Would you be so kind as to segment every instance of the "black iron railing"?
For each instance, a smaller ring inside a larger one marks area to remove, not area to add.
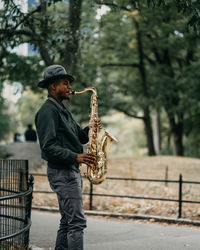
[[[33,177],[28,178],[28,160],[0,160],[0,249],[8,250],[13,249],[28,249],[29,245],[29,231],[31,224],[30,218],[31,216],[32,192],[33,190]]]
[[[182,174],[180,174],[178,180],[158,179],[153,179],[133,178],[113,177],[109,177],[105,178],[108,180],[121,181],[125,181],[152,182],[156,182],[165,183],[165,185],[169,183],[177,183],[178,185],[178,194],[177,199],[168,198],[140,196],[125,195],[115,194],[95,193],[94,193],[93,189],[93,185],[94,184],[90,183],[90,188],[89,192],[83,192],[83,195],[88,195],[89,197],[89,209],[93,211],[93,197],[96,196],[109,197],[124,198],[137,199],[152,200],[165,201],[178,203],[178,218],[182,218],[182,203],[187,203],[200,204],[200,201],[189,200],[185,200],[184,201],[182,192],[183,186],[183,184],[200,184],[200,182],[194,181],[183,181]],[[52,193],[54,192],[50,191],[35,190],[34,193],[44,193],[49,194],[47,193]],[[42,174],[38,173],[32,175],[36,176],[46,176],[46,174]]]

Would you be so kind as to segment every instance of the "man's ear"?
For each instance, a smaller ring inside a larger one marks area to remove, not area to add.
[[[52,86],[52,90],[55,90],[56,88],[57,83],[55,82],[51,84]]]
[[[48,88],[48,90],[53,91],[55,91],[56,87],[56,83],[54,82],[50,84]]]

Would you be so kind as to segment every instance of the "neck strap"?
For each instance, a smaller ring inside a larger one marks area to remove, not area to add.
[[[68,114],[68,111],[60,104],[53,98],[52,97],[48,97],[48,101],[49,100],[56,104],[56,105],[60,110],[66,114]]]

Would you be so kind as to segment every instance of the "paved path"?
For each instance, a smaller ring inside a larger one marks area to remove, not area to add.
[[[88,227],[85,231],[85,246],[84,250],[185,250],[200,250],[200,229],[183,226],[168,225],[150,224],[145,223],[112,219],[88,217],[87,219],[88,223]],[[32,224],[30,238],[30,243],[46,250],[54,249],[54,245],[56,236],[56,232],[58,227],[60,216],[58,213],[39,212],[32,212]]]

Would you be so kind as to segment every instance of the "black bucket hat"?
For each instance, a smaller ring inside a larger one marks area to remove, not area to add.
[[[59,65],[51,65],[47,67],[43,73],[43,78],[45,78],[38,83],[38,87],[42,88],[46,88],[47,86],[55,80],[60,79],[66,78],[71,82],[75,80],[75,79],[72,75],[68,74],[63,66]]]

